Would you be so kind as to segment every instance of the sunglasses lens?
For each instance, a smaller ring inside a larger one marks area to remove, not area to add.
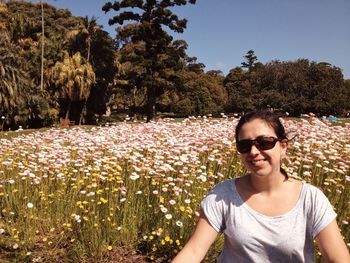
[[[277,139],[273,137],[259,137],[256,139],[257,143],[257,148],[261,150],[269,150],[273,148],[278,140],[279,139]]]
[[[245,153],[250,152],[253,142],[252,140],[242,140],[237,142],[237,148],[238,152],[243,153]]]
[[[253,144],[260,150],[269,150],[275,147],[277,140],[279,139],[273,137],[269,137],[261,136],[263,137],[258,137],[254,140],[242,140],[237,142],[237,148],[238,152],[243,153],[247,153],[251,151],[251,148]]]

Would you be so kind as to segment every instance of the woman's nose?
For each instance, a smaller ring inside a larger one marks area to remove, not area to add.
[[[250,151],[251,154],[255,154],[260,152],[260,150],[255,146],[257,145],[253,144]]]

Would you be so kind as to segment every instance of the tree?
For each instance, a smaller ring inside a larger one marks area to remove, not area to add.
[[[344,109],[344,115],[348,117],[350,117],[350,104],[348,103],[350,100],[350,79],[345,79],[344,82],[343,89],[344,99],[343,97],[344,102],[346,102]]]
[[[16,51],[23,59],[26,73],[30,80],[26,87],[31,90],[26,90],[26,100],[23,105],[18,105],[17,110],[22,112],[15,113],[20,115],[23,122],[26,115],[28,123],[21,123],[22,127],[31,126],[33,122],[36,128],[38,123],[46,124],[50,124],[53,119],[56,119],[54,115],[59,111],[59,106],[58,101],[52,90],[50,76],[51,69],[57,61],[63,60],[64,52],[68,48],[67,33],[78,25],[80,18],[73,17],[67,9],[58,9],[45,3],[44,1],[39,1],[35,4],[23,1],[6,1],[7,13],[0,16],[0,21],[3,20],[9,33],[11,43],[17,47]],[[42,117],[46,118],[49,115],[54,118],[50,120],[43,120]],[[46,100],[49,106],[49,109],[45,106],[42,100]],[[43,22],[43,15],[45,15],[45,25]],[[38,110],[44,111],[38,114]],[[35,107],[29,109],[26,107]],[[45,26],[43,33],[43,25]],[[46,48],[43,50],[44,44]],[[48,112],[54,114],[46,114]]]
[[[72,16],[68,9],[58,9],[45,3],[45,1],[39,1],[35,4],[27,1],[7,1],[1,6],[0,13],[0,28],[4,28],[8,34],[10,43],[14,46],[18,56],[23,58],[21,68],[25,72],[30,81],[26,85],[32,94],[26,93],[26,99],[30,99],[22,106],[18,105],[17,109],[26,109],[26,107],[35,107],[29,110],[27,116],[37,116],[39,119],[34,121],[35,117],[31,117],[30,123],[22,124],[25,127],[34,123],[40,123],[44,124],[49,122],[40,119],[43,116],[47,116],[46,112],[54,113],[60,110],[65,111],[67,107],[57,96],[56,87],[52,78],[51,70],[57,61],[63,61],[66,51],[71,55],[80,52],[84,58],[88,58],[96,75],[96,82],[92,86],[90,90],[90,95],[86,103],[88,118],[97,114],[105,113],[106,91],[112,82],[116,71],[114,63],[115,59],[115,46],[112,38],[105,31],[101,30],[102,26],[98,25],[93,17],[90,19]],[[71,114],[75,115],[74,110],[80,107],[81,102],[73,102]],[[38,99],[37,95],[39,95],[49,103],[49,111],[46,110],[47,107]],[[73,32],[80,32],[78,41],[71,37]],[[43,36],[45,36],[45,44],[44,54],[42,51],[42,44]],[[45,16],[44,33],[42,32],[43,26],[43,15]],[[43,112],[37,115],[38,109],[43,109]],[[41,70],[42,61],[44,64],[44,70]],[[11,53],[15,50],[11,47],[9,47]],[[84,43],[77,45],[76,43],[80,41]],[[43,92],[41,83],[43,79]],[[31,100],[30,95],[35,95]],[[27,115],[24,111],[22,116]],[[4,43],[2,37],[0,42]]]
[[[343,114],[348,103],[343,99],[347,97],[342,74],[340,69],[327,63],[321,63],[311,62],[306,59],[298,59],[300,60],[287,62],[273,61],[256,70],[252,80],[252,85],[257,89],[257,95],[254,99],[257,106],[262,107],[269,105],[274,108],[289,112],[293,116],[298,116],[302,113],[312,112],[319,115],[338,114]]]
[[[217,115],[222,112],[227,101],[227,94],[222,82],[223,77],[219,76],[213,76],[203,73],[198,73],[191,71],[183,71],[180,75],[181,80],[178,84],[179,86],[175,93],[169,95],[172,99],[170,103],[170,108],[174,113],[184,117],[192,115],[203,115],[212,114]]]
[[[86,99],[83,110],[80,117],[80,124],[84,118],[87,123],[93,123],[93,116],[96,114],[101,114],[105,113],[106,105],[108,98],[108,88],[113,81],[117,70],[115,63],[116,54],[114,41],[108,34],[107,32],[103,30],[101,25],[97,24],[97,20],[93,16],[90,20],[87,16],[82,18],[78,29],[73,30],[69,33],[70,39],[69,49],[74,53],[76,52],[80,52],[92,66],[96,76],[96,83],[91,88],[90,96]]]
[[[94,16],[90,20],[86,15],[82,19],[78,29],[74,29],[69,33],[70,39],[69,49],[74,53],[79,51],[83,55],[92,66],[96,75],[96,83],[92,86],[90,95],[85,101],[83,110],[81,112],[79,123],[81,123],[84,117],[85,123],[94,123],[94,114],[103,114],[106,110],[106,105],[108,98],[108,88],[112,83],[117,71],[117,68],[115,64],[116,54],[114,40],[109,36],[107,32],[103,30],[101,25],[97,24],[97,20]]]
[[[204,71],[205,65],[203,63],[197,62],[197,57],[187,57],[189,56],[185,57],[186,68],[188,71],[192,71],[198,73],[204,73]]]
[[[83,37],[85,38],[85,42],[87,46],[87,62],[90,62],[90,58],[91,46],[92,39],[96,34],[97,30],[101,30],[101,26],[97,24],[97,21],[95,17],[92,17],[91,20],[87,17],[89,16],[85,16],[83,19],[83,22],[84,28],[82,31]]]
[[[0,30],[0,37],[2,40],[0,43],[0,115],[6,117],[7,125],[13,125],[18,121],[17,114],[17,107],[24,103],[25,99],[26,91],[28,91],[29,82],[30,82],[28,75],[25,70],[25,62],[21,56],[19,55],[18,48],[10,43],[8,34],[5,30]]]
[[[309,65],[309,89],[311,93],[308,98],[311,101],[310,106],[310,110],[316,113],[325,114],[330,114],[337,115],[342,114],[344,109],[348,103],[344,101],[345,96],[345,92],[343,88],[344,82],[342,73],[340,68],[331,65],[331,64],[323,62],[317,63],[312,61]]]
[[[103,30],[97,30],[92,37],[91,45],[90,60],[96,75],[96,83],[92,86],[90,95],[87,101],[87,118],[91,121],[94,114],[101,114],[105,113],[106,109],[106,103],[108,99],[108,91],[109,87],[113,84],[113,80],[117,72],[117,67],[115,62],[116,58],[116,53],[113,39],[109,36],[107,32]]]
[[[137,109],[142,108],[146,98],[146,91],[142,84],[142,78],[145,73],[145,69],[143,65],[135,61],[139,50],[144,50],[144,45],[141,43],[132,44],[134,43],[124,43],[123,47],[117,53],[115,62],[118,68],[117,73],[114,77],[114,88],[110,90],[110,95],[108,104],[120,109],[127,109],[125,108]],[[121,36],[117,34],[117,46],[122,41]]]
[[[76,28],[80,22],[81,18],[73,17],[67,9],[58,9],[49,5],[43,1],[39,1],[35,4],[25,1],[7,1],[6,6],[9,14],[4,15],[6,26],[9,32],[11,42],[19,47],[20,54],[29,62],[28,72],[32,80],[33,86],[41,90],[41,77],[43,71],[43,89],[45,90],[49,82],[47,78],[49,70],[57,61],[63,59],[63,51],[68,49],[67,43],[68,43],[67,33]],[[45,15],[44,34],[43,31],[43,15]],[[44,71],[41,70],[41,65],[44,61]],[[44,54],[42,49],[45,45]],[[44,45],[42,43],[45,36]]]
[[[31,128],[39,128],[45,126],[54,124],[57,120],[59,113],[57,109],[51,107],[50,102],[47,98],[47,94],[43,94],[39,93],[37,94],[33,93],[26,96],[25,103],[22,103],[18,108],[18,121],[21,123],[22,127]]]
[[[247,69],[250,74],[254,69],[257,60],[257,56],[255,56],[255,54],[253,50],[249,50],[245,56],[246,61],[241,63],[242,67],[243,68],[247,68]]]
[[[223,72],[220,70],[210,70],[205,73],[208,75],[214,77],[223,77]]]
[[[121,0],[123,1],[108,2],[103,7],[103,11],[107,12],[112,9],[120,13],[109,20],[109,25],[117,24],[122,25],[127,21],[135,21],[117,29],[120,36],[127,41],[126,45],[130,43],[140,44],[140,49],[134,52],[135,56],[129,58],[130,61],[144,68],[144,73],[140,75],[138,87],[142,90],[143,86],[146,90],[146,100],[147,120],[149,121],[154,117],[155,113],[156,97],[162,93],[162,89],[167,82],[170,76],[169,69],[176,70],[181,64],[179,55],[176,51],[176,46],[171,45],[172,37],[162,27],[168,27],[169,29],[181,34],[186,27],[187,20],[178,18],[169,8],[176,6],[186,5],[188,3],[195,4],[195,0],[133,0]]]
[[[44,89],[44,54],[44,42],[45,38],[44,21],[44,11],[43,2],[42,0],[40,1],[41,9],[41,14],[42,28],[41,45],[41,66],[40,89],[42,93]]]
[[[96,36],[97,31],[101,30],[102,26],[97,24],[97,18],[93,16],[90,20],[88,16],[86,16],[81,19],[81,24],[80,22],[79,28],[73,30],[69,32],[69,37],[73,40],[70,44],[70,48],[74,50],[81,50],[81,54],[86,54],[86,58],[87,62],[90,62],[91,46],[91,44]]]
[[[67,102],[67,109],[65,115],[65,119],[69,119],[72,102],[82,101],[89,97],[90,91],[91,86],[95,83],[95,74],[93,70],[91,65],[82,58],[79,52],[70,57],[67,53],[63,62],[57,62],[52,69],[52,76],[54,83],[58,88],[59,97],[64,98]]]
[[[251,83],[251,79],[252,75],[246,72],[240,67],[236,67],[231,69],[229,73],[225,78],[223,82],[224,85],[228,94],[228,103],[226,106],[226,111],[231,112],[241,112],[253,110],[256,108],[255,102],[253,98],[256,93],[256,91]]]
[[[80,28],[76,30],[70,31],[70,35],[73,40],[71,44],[71,49],[75,50],[77,52],[80,50],[84,50],[84,52],[86,48],[86,61],[90,63],[90,59],[91,47],[92,39],[96,36],[96,32],[102,28],[103,27],[97,24],[97,19],[93,16],[90,20],[88,16],[84,16],[86,17],[83,17],[81,21],[82,21]],[[86,114],[87,110],[86,109],[87,101],[89,97],[86,97],[84,103],[83,109],[81,112],[79,120],[79,125],[81,124],[83,119]]]

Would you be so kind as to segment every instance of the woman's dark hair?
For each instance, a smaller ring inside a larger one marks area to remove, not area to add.
[[[280,120],[279,116],[272,112],[273,111],[265,110],[259,110],[257,111],[249,112],[241,117],[235,129],[235,135],[236,143],[238,140],[238,136],[241,129],[244,124],[256,119],[259,119],[263,121],[273,129],[278,139],[288,141],[284,126],[283,125]],[[288,176],[285,170],[281,167],[280,169],[282,174],[288,179]]]

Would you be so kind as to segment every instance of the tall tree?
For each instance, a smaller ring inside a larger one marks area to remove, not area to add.
[[[70,41],[69,47],[72,53],[80,52],[92,66],[96,76],[96,83],[91,88],[90,96],[86,99],[83,110],[80,117],[80,124],[84,118],[84,120],[89,123],[93,123],[94,114],[101,114],[105,113],[106,107],[106,102],[108,99],[108,88],[113,81],[117,70],[115,63],[116,52],[115,49],[115,44],[111,36],[107,32],[103,30],[102,26],[98,24],[95,17],[90,18],[86,16],[82,18],[79,27],[69,33]]]
[[[228,94],[228,103],[226,106],[226,110],[229,112],[242,112],[247,111],[254,110],[256,106],[253,98],[256,91],[253,86],[251,82],[251,77],[252,75],[243,70],[241,67],[236,67],[231,69],[229,73],[225,78],[223,82]]]
[[[343,89],[344,95],[344,99],[343,97],[344,102],[346,101],[344,109],[344,115],[348,117],[349,119],[350,115],[350,102],[349,104],[350,98],[350,79],[345,79],[344,82]]]
[[[42,93],[44,89],[44,79],[43,81],[44,75],[44,48],[45,32],[44,27],[45,29],[44,22],[44,11],[43,2],[42,0],[40,1],[41,7],[41,24],[42,28],[41,45],[41,70],[40,85],[40,89]]]
[[[273,61],[260,68],[253,77],[252,83],[257,91],[257,95],[254,99],[257,105],[261,107],[268,105],[274,108],[289,112],[293,116],[298,116],[302,113],[312,112],[316,114],[323,115],[331,114],[336,115],[343,114],[348,103],[343,99],[347,97],[342,74],[340,69],[327,63],[321,63],[311,62],[306,59],[300,59],[296,61],[281,62],[279,61]]]
[[[176,114],[184,117],[192,115],[205,115],[210,114],[219,115],[219,113],[223,112],[225,104],[227,103],[227,94],[222,82],[224,77],[220,76],[212,76],[208,74],[200,72],[188,71],[183,70],[179,76],[178,88],[174,94],[164,94],[169,97],[168,102],[170,110]],[[166,98],[163,94],[163,99]]]
[[[65,119],[69,119],[72,102],[82,101],[89,97],[91,87],[95,82],[95,74],[92,68],[92,66],[81,57],[80,53],[77,53],[70,58],[67,53],[63,62],[57,62],[52,70],[52,77],[56,86],[58,86],[59,90],[59,96],[67,101],[67,109],[65,115]]]
[[[91,49],[91,45],[93,41],[96,36],[97,31],[101,30],[102,26],[98,24],[97,23],[97,18],[93,16],[91,19],[87,16],[86,16],[81,19],[81,22],[78,28],[73,30],[69,32],[69,36],[72,40],[70,47],[75,50],[78,49],[83,50],[85,51],[80,53],[85,54],[86,54],[86,59],[89,63],[90,61]]]
[[[78,29],[74,30],[71,31],[69,35],[73,40],[71,44],[71,49],[78,51],[79,50],[83,50],[86,55],[86,59],[90,64],[91,44],[94,38],[96,37],[97,31],[101,30],[102,26],[97,24],[97,19],[93,16],[90,20],[88,16],[84,16],[81,21],[81,24]],[[79,125],[82,123],[84,116],[87,112],[86,108],[89,97],[86,97],[84,103],[83,109],[81,112],[79,120]],[[86,48],[86,53],[85,51]]]
[[[55,86],[50,78],[51,69],[57,61],[63,61],[64,57],[64,51],[73,54],[80,52],[84,58],[88,57],[96,75],[96,82],[91,89],[90,95],[87,102],[87,111],[90,117],[97,113],[104,112],[106,97],[106,90],[108,86],[112,81],[115,74],[115,68],[114,64],[115,56],[115,48],[112,37],[110,37],[106,31],[99,30],[100,26],[95,23],[97,30],[88,30],[91,38],[86,37],[86,30],[82,29],[86,19],[72,16],[68,9],[58,9],[45,3],[45,1],[39,1],[35,4],[27,1],[5,1],[7,2],[0,6],[0,28],[4,28],[8,33],[11,43],[16,49],[9,47],[10,53],[17,52],[18,56],[23,58],[21,66],[26,66],[17,69],[24,69],[31,80],[26,87],[30,87],[32,92],[35,97],[28,103],[24,103],[22,106],[18,105],[17,109],[23,109],[30,110],[33,116],[38,116],[39,120],[42,116],[48,116],[45,114],[46,106],[41,108],[41,102],[32,109],[27,109],[38,102],[37,95],[39,95],[45,100],[49,102],[49,112],[59,112],[61,103],[61,108],[66,109],[66,105],[62,105],[62,100],[57,97],[55,91]],[[83,31],[80,39],[84,44],[74,46],[70,45],[72,38],[69,38],[69,33],[77,29]],[[45,36],[44,48],[44,54],[42,51],[42,44],[43,36]],[[44,35],[42,32],[42,20],[44,14]],[[43,78],[43,92],[38,92],[41,88],[41,81]],[[88,19],[89,25],[93,24],[94,18]],[[79,103],[73,102],[73,109],[79,108],[75,106]],[[39,123],[47,124],[47,121],[41,119]],[[36,114],[40,108],[44,109],[42,113]],[[41,65],[44,60],[44,71],[41,70]],[[27,92],[26,93],[27,100],[32,95]],[[4,39],[0,38],[0,44],[4,44]],[[24,113],[23,116],[30,116]],[[75,112],[72,110],[72,116]],[[31,117],[32,120],[37,117]]]
[[[138,64],[143,66],[144,72],[140,77],[139,89],[145,87],[147,95],[146,102],[147,120],[149,121],[154,118],[155,113],[156,97],[160,94],[166,80],[169,75],[167,69],[176,69],[180,61],[180,57],[174,56],[176,47],[171,44],[173,38],[162,28],[168,27],[169,29],[178,33],[182,33],[186,27],[187,19],[180,19],[169,9],[172,7],[185,5],[188,3],[195,4],[196,0],[121,0],[123,1],[108,2],[103,7],[103,11],[107,12],[113,9],[119,13],[108,21],[110,25],[117,24],[122,25],[127,21],[133,21],[117,29],[119,33],[124,39],[129,39],[129,43],[140,43],[142,47],[135,54],[131,59]],[[133,26],[128,25],[133,24]]]
[[[17,107],[25,102],[25,96],[28,90],[29,83],[29,79],[28,75],[25,70],[25,62],[18,52],[18,47],[10,43],[8,35],[5,30],[1,29],[0,32],[0,36],[1,40],[0,45],[0,116],[6,116],[6,121],[8,125],[14,125],[17,121]]]
[[[249,50],[245,56],[243,57],[247,60],[241,63],[242,67],[247,69],[249,73],[253,71],[256,63],[257,63],[257,56],[255,56],[255,54],[253,50]]]

